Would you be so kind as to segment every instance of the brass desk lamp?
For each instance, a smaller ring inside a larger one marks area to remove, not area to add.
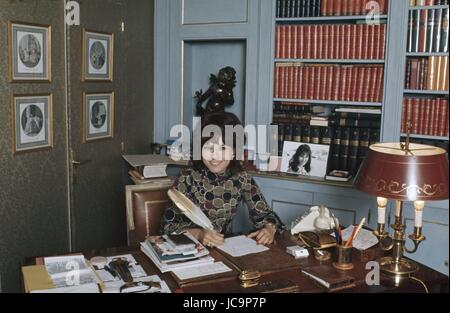
[[[397,282],[402,278],[410,275],[418,270],[418,265],[414,262],[403,258],[403,252],[416,253],[419,244],[426,239],[422,234],[422,217],[425,204],[424,201],[448,199],[449,191],[448,158],[445,150],[432,146],[409,143],[409,133],[405,143],[381,143],[370,146],[369,152],[355,180],[355,188],[377,197],[378,209],[378,226],[374,233],[378,238],[382,249],[386,251],[392,251],[392,256],[384,257],[378,260],[382,271],[394,276]],[[410,251],[405,245],[405,223],[402,219],[403,201],[414,201],[415,216],[414,231],[409,237],[415,245]],[[386,207],[389,198],[396,201],[395,222],[392,226],[394,233],[392,237],[385,231]]]

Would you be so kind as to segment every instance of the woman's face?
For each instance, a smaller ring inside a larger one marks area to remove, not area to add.
[[[218,174],[224,173],[229,165],[234,156],[232,148],[228,146],[224,145],[221,137],[213,137],[205,143],[202,149],[202,160],[206,167],[212,172]]]

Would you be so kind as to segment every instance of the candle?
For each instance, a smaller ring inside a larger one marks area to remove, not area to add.
[[[381,224],[385,224],[386,218],[386,211],[387,199],[382,197],[377,197],[378,209],[378,223]]]
[[[415,222],[414,226],[418,228],[420,228],[422,227],[423,215],[424,201],[416,201],[414,202],[415,214]]]
[[[400,201],[396,201],[396,206],[395,215],[396,217],[400,217],[401,215],[402,206],[402,202]]]

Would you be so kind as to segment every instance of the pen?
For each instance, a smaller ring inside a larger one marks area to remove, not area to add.
[[[347,240],[346,247],[352,246],[351,245],[353,241],[356,237],[361,229],[365,222],[366,218],[362,218],[361,222],[359,224],[354,232],[354,233],[348,241]]]

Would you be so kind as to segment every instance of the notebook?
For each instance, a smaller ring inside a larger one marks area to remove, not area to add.
[[[355,287],[354,278],[346,273],[340,272],[328,265],[318,265],[303,269],[302,271],[305,275],[314,280],[326,288],[331,292]]]

